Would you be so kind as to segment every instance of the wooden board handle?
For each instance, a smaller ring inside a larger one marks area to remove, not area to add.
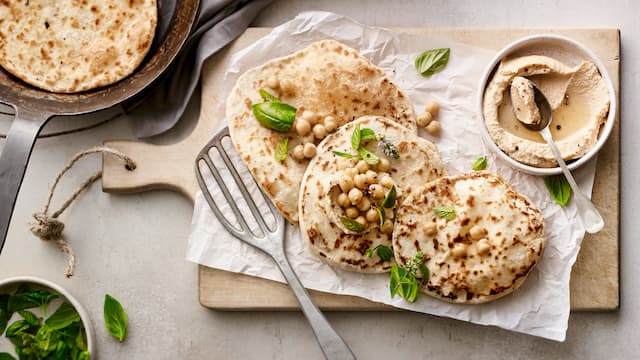
[[[197,184],[194,173],[194,159],[190,159],[193,151],[189,149],[182,149],[185,145],[181,143],[170,145],[153,145],[137,141],[121,140],[105,141],[104,146],[116,149],[130,156],[136,164],[136,169],[128,170],[121,161],[107,154],[103,154],[103,173],[102,186],[104,192],[117,193],[131,193],[161,189],[176,191],[184,195],[193,202],[197,188]]]

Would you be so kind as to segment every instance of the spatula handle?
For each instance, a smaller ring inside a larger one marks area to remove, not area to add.
[[[332,327],[319,309],[315,306],[306,290],[298,278],[288,261],[284,253],[274,258],[293,292],[312,328],[323,353],[326,359],[335,360],[340,360],[357,359],[345,342]]]
[[[38,134],[50,116],[36,111],[32,111],[23,109],[16,110],[15,118],[7,135],[6,141],[0,155],[0,253],[6,239],[15,204],[34,144]]]

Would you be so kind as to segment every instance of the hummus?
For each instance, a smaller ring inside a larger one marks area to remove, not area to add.
[[[526,129],[515,116],[532,116],[528,121],[536,121],[537,106],[530,107],[529,91],[517,77],[524,77],[534,81],[550,102],[553,113],[550,131],[565,161],[580,158],[594,146],[608,115],[610,103],[610,96],[604,80],[593,62],[584,61],[573,67],[547,56],[532,55],[503,59],[485,90],[483,102],[483,113],[486,127],[491,137],[501,150],[519,162],[536,167],[556,167],[557,163],[549,147],[537,132]]]

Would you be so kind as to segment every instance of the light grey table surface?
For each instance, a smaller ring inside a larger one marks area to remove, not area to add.
[[[296,312],[269,313],[265,312],[228,313],[212,311],[200,306],[197,297],[197,266],[184,260],[186,238],[190,228],[192,205],[178,194],[160,191],[133,195],[112,195],[103,193],[96,184],[61,217],[66,223],[65,236],[74,247],[78,257],[76,275],[70,280],[63,276],[65,257],[52,246],[32,237],[26,226],[32,212],[41,208],[53,178],[73,154],[108,139],[133,137],[129,122],[136,120],[122,117],[94,129],[76,134],[39,140],[34,151],[19,198],[6,245],[0,259],[0,279],[20,275],[40,276],[58,283],[72,292],[90,312],[97,335],[98,354],[101,359],[320,359],[321,355],[311,331],[301,314]],[[327,10],[348,15],[366,24],[390,27],[430,26],[441,27],[616,27],[621,29],[622,41],[621,100],[622,136],[621,303],[620,311],[605,313],[575,313],[571,315],[566,343],[559,343],[497,329],[432,316],[409,313],[329,313],[328,317],[361,359],[503,359],[627,359],[640,358],[640,286],[636,276],[640,271],[640,245],[635,227],[640,199],[640,162],[631,154],[638,147],[640,103],[637,98],[640,85],[640,1],[522,1],[355,1],[333,0],[328,1],[278,1],[264,11],[253,24],[257,26],[275,26],[306,10]],[[103,325],[102,306],[105,292],[120,299],[129,315],[131,332],[125,343],[120,344],[108,335]],[[97,156],[81,163],[63,182],[61,193],[67,194],[88,175],[100,167],[101,159]],[[196,113],[191,111],[173,132],[152,141],[159,143],[172,143],[191,132]]]

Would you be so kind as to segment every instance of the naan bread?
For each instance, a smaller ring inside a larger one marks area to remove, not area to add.
[[[443,165],[436,148],[432,143],[419,137],[409,130],[388,119],[372,116],[365,116],[344,126],[321,142],[318,148],[318,154],[311,160],[302,180],[299,204],[300,223],[301,233],[314,253],[329,264],[353,271],[371,273],[388,272],[391,266],[391,261],[383,261],[376,255],[369,257],[365,254],[367,249],[372,249],[379,245],[391,246],[391,234],[384,234],[376,226],[369,226],[368,231],[361,234],[347,234],[341,227],[339,216],[344,214],[337,204],[337,196],[342,192],[337,184],[343,170],[355,166],[357,160],[336,156],[332,150],[350,153],[355,153],[351,146],[351,136],[357,123],[363,128],[369,128],[393,141],[399,149],[399,159],[388,158],[391,166],[389,172],[398,189],[398,203],[411,194],[421,185],[444,175]],[[386,157],[375,141],[371,141],[365,147],[380,157]]]
[[[34,86],[51,92],[70,93],[83,91],[111,84],[120,80],[134,72],[149,50],[153,39],[157,21],[156,0],[0,0],[0,65],[13,75]]]
[[[333,40],[324,40],[313,44],[302,50],[285,57],[273,60],[259,67],[251,69],[242,75],[227,99],[226,116],[233,144],[259,184],[282,214],[292,223],[298,223],[297,205],[300,182],[309,160],[296,161],[289,155],[282,164],[274,159],[274,151],[278,142],[285,136],[290,138],[288,145],[289,151],[302,141],[293,128],[289,133],[283,134],[261,126],[251,111],[251,104],[262,102],[259,89],[267,89],[283,102],[297,107],[299,117],[305,109],[321,115],[335,117],[339,127],[363,115],[377,115],[391,118],[407,128],[413,135],[417,132],[413,107],[409,98],[401,92],[382,71],[362,57],[353,49]],[[268,89],[267,80],[274,75],[279,81],[279,89]]]
[[[545,242],[544,221],[541,212],[532,206],[526,197],[513,191],[505,181],[496,175],[486,172],[476,172],[448,177],[444,177],[425,185],[406,198],[397,211],[393,242],[395,258],[398,263],[404,265],[420,251],[424,253],[424,261],[431,273],[429,281],[421,290],[431,296],[454,303],[482,303],[505,296],[519,287],[542,256]],[[433,209],[442,206],[449,206],[455,208],[455,218],[450,221],[437,216]],[[489,245],[487,252],[481,253],[481,240],[474,240],[471,234],[475,225],[486,231],[482,236]],[[453,256],[456,246],[466,250],[466,256]],[[427,227],[435,222],[438,231],[431,235]]]

